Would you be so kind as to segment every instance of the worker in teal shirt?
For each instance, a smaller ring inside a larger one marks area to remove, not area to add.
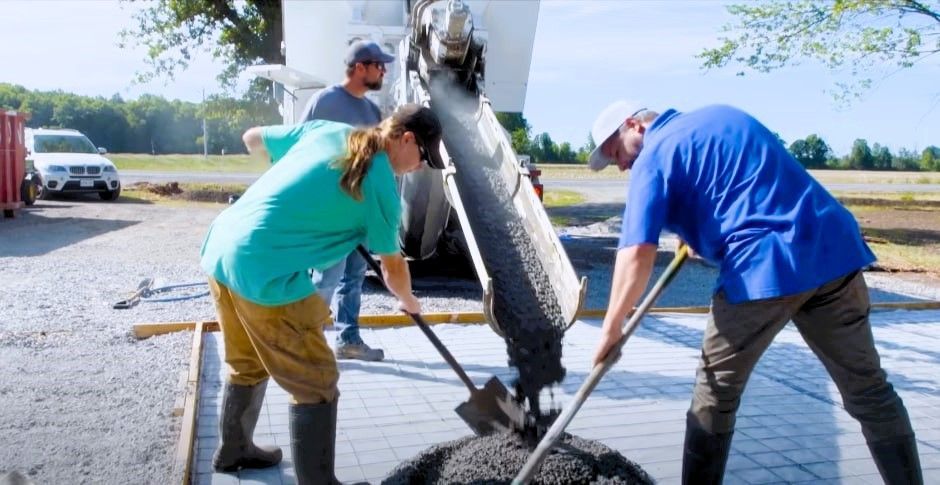
[[[220,443],[213,460],[216,471],[266,467],[279,464],[282,454],[278,447],[259,447],[251,441],[269,375],[289,393],[291,445],[298,484],[335,483],[333,466],[338,397],[336,360],[324,337],[323,326],[330,321],[330,310],[307,275],[310,269],[323,270],[346,258],[360,244],[381,257],[384,279],[405,312],[420,313],[420,305],[412,293],[407,263],[400,253],[398,238],[401,210],[395,177],[418,169],[423,162],[437,169],[443,166],[439,152],[441,125],[429,108],[406,104],[375,127],[356,128],[339,122],[315,121],[298,125],[261,127],[248,130],[243,138],[250,154],[268,159],[274,164],[233,204],[212,222],[202,248],[201,266],[208,274],[223,337],[228,374],[220,420]]]
[[[621,338],[623,321],[637,303],[650,278],[662,229],[677,234],[696,254],[720,267],[687,420],[682,474],[684,483],[717,484],[722,480],[741,396],[752,370],[777,333],[792,320],[840,389],[845,409],[860,422],[870,450],[882,476],[887,484],[922,483],[917,447],[907,411],[881,368],[869,321],[869,296],[861,270],[875,260],[852,215],[796,162],[773,133],[748,114],[728,106],[711,106],[687,113],[668,110],[660,114],[620,100],[600,113],[591,132],[598,144],[590,159],[591,169],[599,170],[612,163],[631,173],[609,303],[594,363],[600,362]]]

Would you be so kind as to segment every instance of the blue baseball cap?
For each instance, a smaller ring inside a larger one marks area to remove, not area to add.
[[[369,41],[360,41],[355,42],[350,45],[346,55],[345,60],[347,66],[352,66],[358,63],[379,63],[388,63],[394,61],[395,57],[382,51],[377,43]]]

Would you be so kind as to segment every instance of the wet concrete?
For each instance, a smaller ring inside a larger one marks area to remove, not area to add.
[[[504,433],[481,437],[468,437],[434,446],[424,451],[414,458],[399,465],[382,483],[389,485],[405,485],[457,483],[466,484],[508,484],[522,468],[529,454],[528,445],[515,433]],[[546,484],[649,484],[654,483],[645,471],[619,453],[598,442],[565,434],[546,459],[531,483]]]
[[[456,180],[486,267],[494,283],[494,315],[506,338],[509,365],[518,369],[519,377],[515,384],[517,393],[528,399],[533,417],[540,417],[539,392],[542,388],[561,381],[566,373],[561,363],[564,320],[554,292],[525,227],[514,209],[510,191],[498,171],[500,161],[487,152],[476,126],[477,99],[458,89],[452,89],[442,82],[432,85],[433,108],[440,118],[444,129],[444,143],[457,168]]]

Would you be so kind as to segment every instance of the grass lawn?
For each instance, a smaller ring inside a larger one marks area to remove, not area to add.
[[[211,155],[205,158],[201,155],[181,154],[162,155],[136,154],[108,154],[107,157],[116,165],[119,170],[134,170],[168,172],[176,171],[191,172],[221,172],[244,173],[260,173],[266,170],[269,166],[267,162],[245,155]]]
[[[552,190],[544,194],[543,206],[547,209],[575,206],[584,202],[587,199],[579,192],[567,190]],[[573,217],[561,215],[550,215],[550,220],[554,226],[565,226],[569,225]]]

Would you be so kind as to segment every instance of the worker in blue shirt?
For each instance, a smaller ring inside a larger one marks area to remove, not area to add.
[[[722,480],[734,430],[735,416],[749,375],[778,332],[791,320],[827,369],[841,393],[845,409],[859,422],[878,470],[887,484],[919,484],[923,482],[914,434],[905,406],[887,379],[874,344],[869,318],[869,294],[861,271],[875,260],[853,216],[794,160],[775,135],[749,114],[728,106],[711,106],[685,113],[670,109],[660,114],[620,100],[607,107],[597,118],[591,132],[598,145],[590,156],[590,167],[597,171],[611,164],[631,172],[609,303],[594,360],[598,364],[621,338],[623,321],[634,308],[650,278],[662,229],[677,234],[697,255],[716,264],[720,271],[704,336],[691,405],[687,417],[682,476],[683,483],[718,484]]]

